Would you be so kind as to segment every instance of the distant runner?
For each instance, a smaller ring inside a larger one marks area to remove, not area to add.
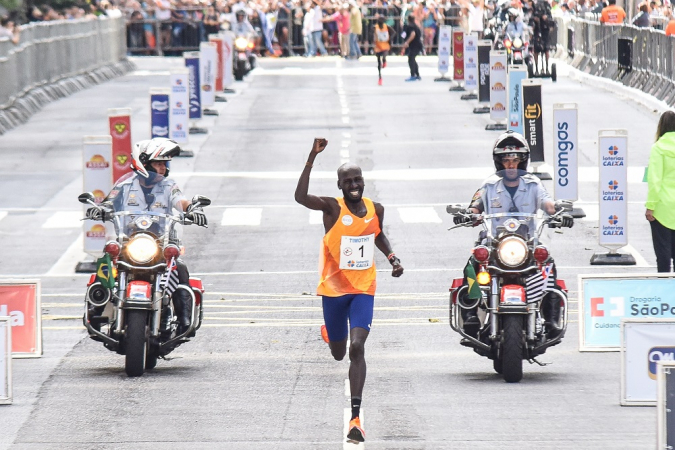
[[[364,345],[370,330],[373,314],[374,297],[376,288],[375,247],[384,253],[393,268],[391,276],[400,277],[404,270],[391,248],[390,244],[382,229],[383,225],[384,209],[382,205],[362,196],[365,185],[361,168],[354,164],[346,163],[338,168],[338,187],[343,193],[343,198],[321,197],[308,194],[310,174],[316,156],[324,150],[328,143],[326,139],[315,137],[312,149],[299,180],[295,194],[295,200],[310,209],[323,211],[323,221],[326,234],[323,239],[320,268],[321,279],[316,294],[321,295],[325,325],[321,330],[323,339],[329,344],[331,355],[340,362],[345,356],[348,333],[351,339],[349,353],[350,364],[349,373],[352,413],[347,439],[363,443],[366,434],[361,427],[359,416],[362,393],[366,375],[366,364],[364,356]]]
[[[391,38],[393,34],[390,29],[390,28],[385,22],[384,16],[379,16],[373,32],[373,39],[378,66],[378,85],[382,85],[381,69],[386,67],[387,64],[386,59],[387,54],[391,48]]]

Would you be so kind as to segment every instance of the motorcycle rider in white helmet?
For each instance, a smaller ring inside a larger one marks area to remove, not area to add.
[[[136,143],[132,151],[131,172],[121,177],[101,204],[102,208],[89,208],[86,213],[87,218],[94,220],[105,220],[107,213],[123,211],[134,211],[145,210],[158,213],[171,214],[173,209],[186,213],[185,217],[200,226],[206,226],[208,221],[201,207],[194,207],[184,196],[176,183],[168,178],[169,170],[167,163],[181,152],[177,142],[164,138],[155,138]],[[172,296],[178,322],[177,335],[183,334],[188,328],[191,322],[191,296],[183,289],[176,289]],[[189,272],[184,262],[180,258],[176,261],[179,283],[189,287]],[[163,317],[163,323],[170,321],[170,317]]]

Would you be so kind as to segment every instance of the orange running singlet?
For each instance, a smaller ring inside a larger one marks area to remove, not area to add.
[[[386,24],[381,29],[377,23],[374,29],[374,36],[375,52],[378,53],[390,50],[389,37],[389,30]]]
[[[343,198],[336,198],[341,208],[338,219],[331,229],[324,235],[319,270],[321,278],[317,291],[317,295],[333,297],[338,297],[343,295],[364,293],[375,296],[376,284],[376,271],[374,258],[375,246],[375,239],[381,231],[380,224],[372,200],[363,197],[367,211],[364,217],[360,218],[351,213],[347,207]]]

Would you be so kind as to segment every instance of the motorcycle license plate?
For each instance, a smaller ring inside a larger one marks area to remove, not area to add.
[[[243,52],[238,54],[238,59],[242,61],[246,61],[247,58],[245,52],[244,54]]]

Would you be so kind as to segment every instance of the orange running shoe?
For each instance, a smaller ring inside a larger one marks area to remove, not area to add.
[[[378,81],[378,85],[381,86],[382,86],[382,81],[381,77]]]
[[[349,431],[346,437],[350,440],[358,442],[365,442],[365,431],[361,428],[359,416],[350,421],[349,426]]]
[[[384,60],[382,68],[386,68],[387,66],[387,62],[385,61]]]
[[[321,336],[326,343],[329,343],[329,339],[326,326],[322,324],[321,329]]]

